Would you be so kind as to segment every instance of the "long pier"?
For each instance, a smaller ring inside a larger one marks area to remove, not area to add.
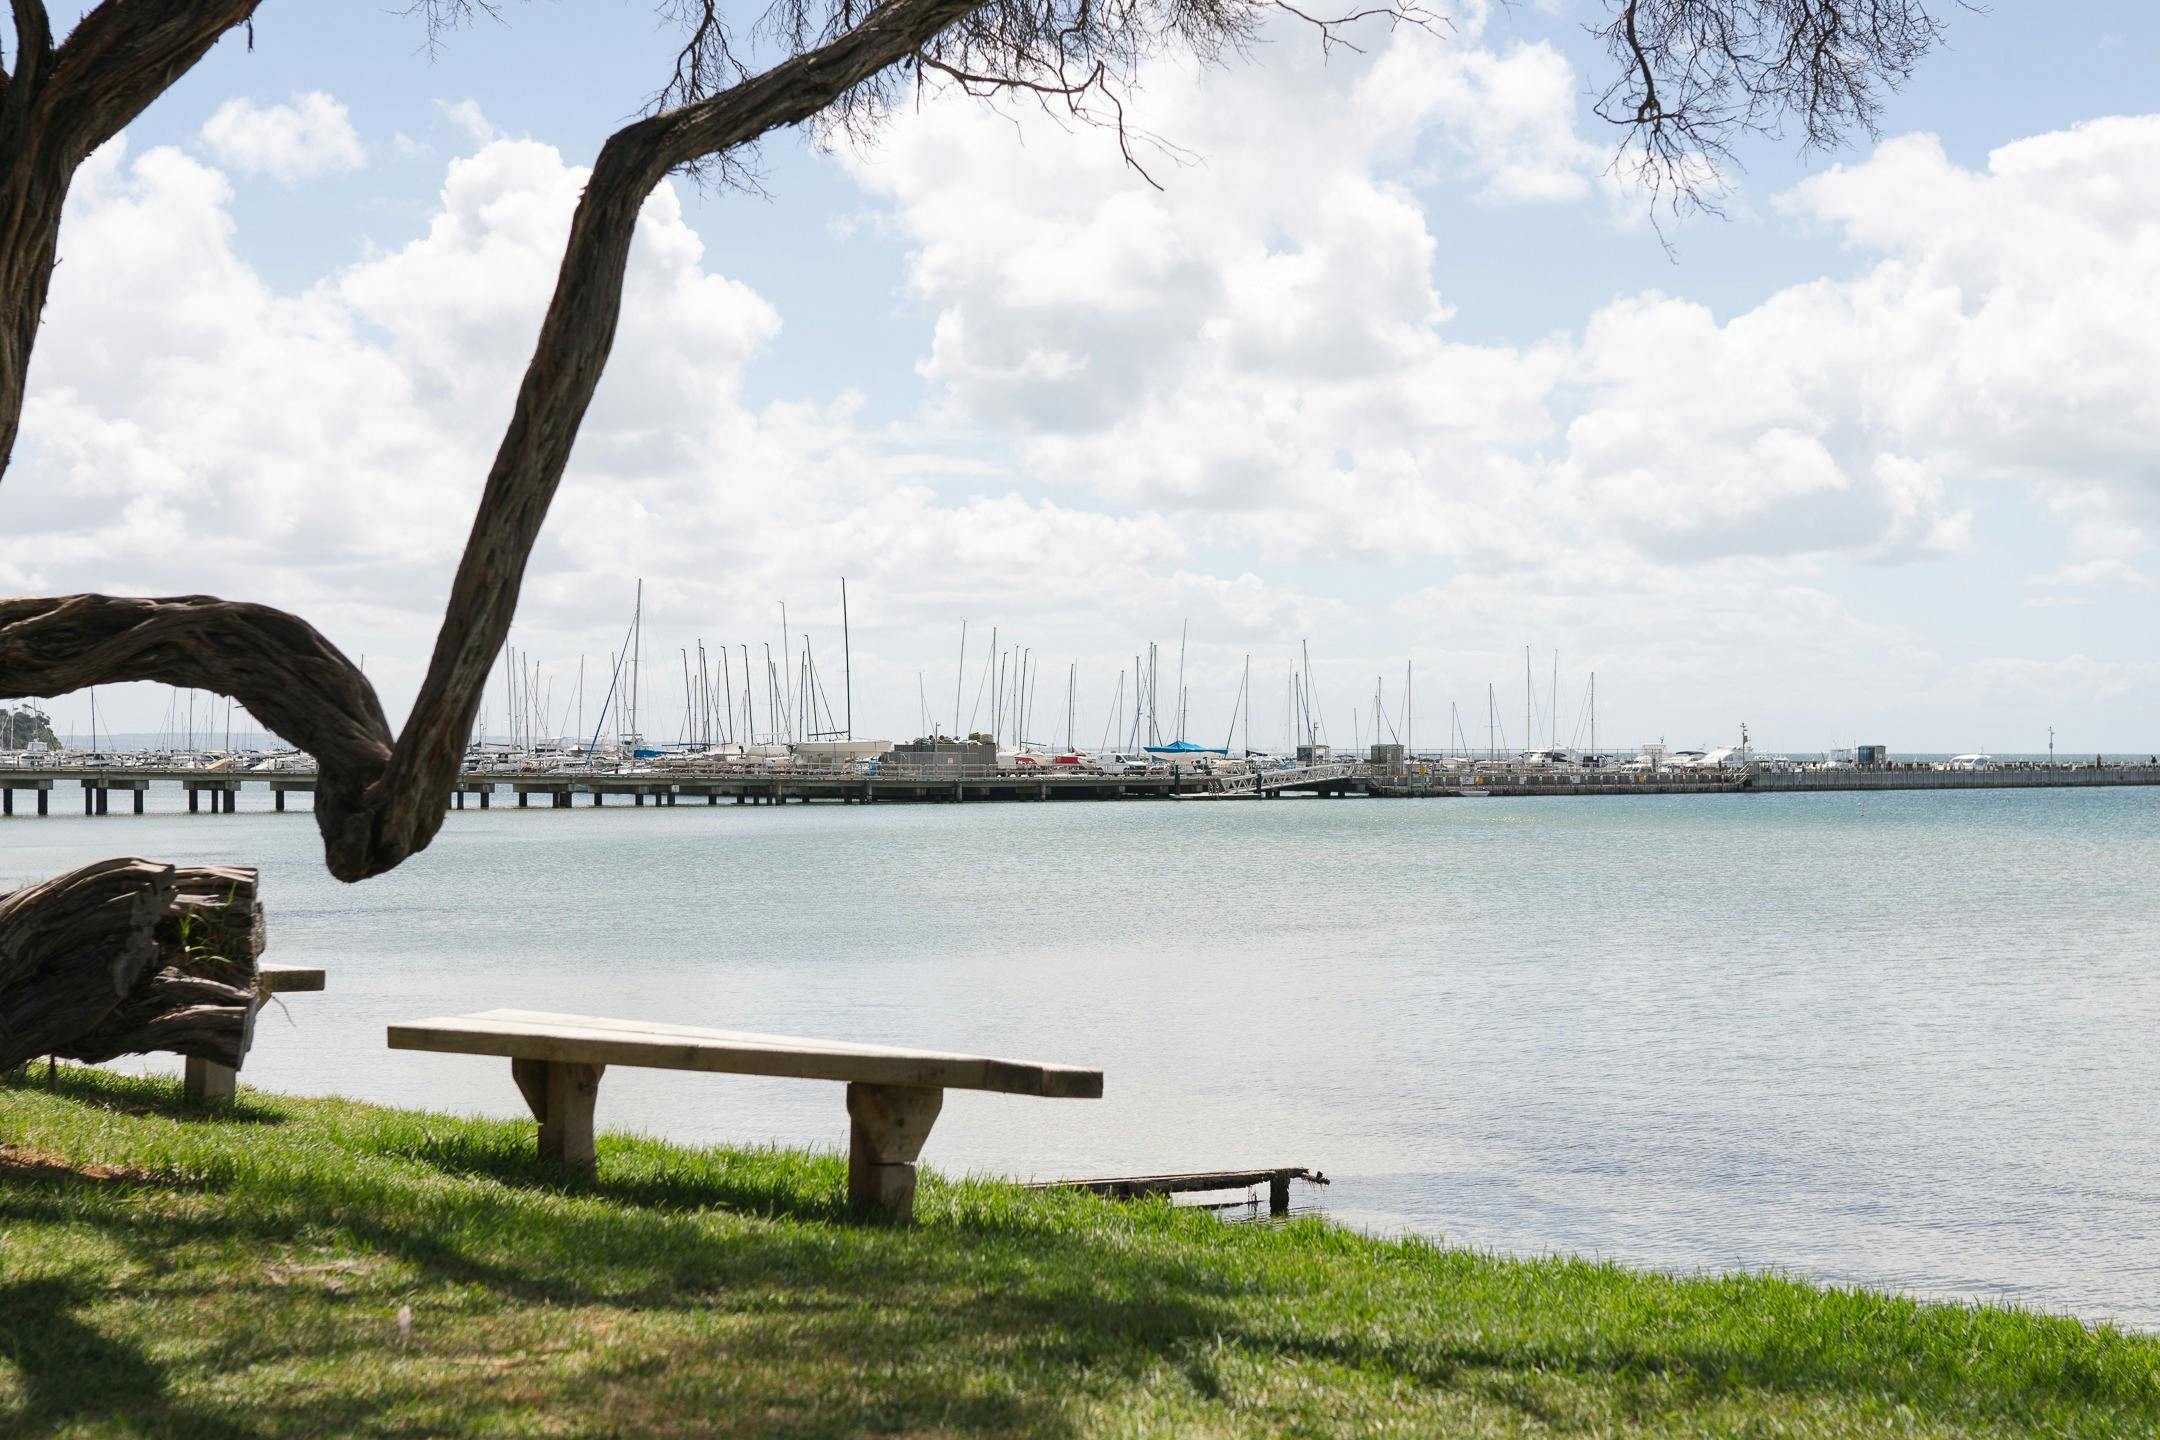
[[[1194,798],[1214,794],[1228,777],[1188,769],[1122,773],[1062,770],[984,775],[805,770],[660,773],[568,772],[462,775],[453,788],[449,808],[488,808],[502,795],[518,808],[570,808],[575,805],[775,804],[820,801],[847,803],[933,803]],[[190,813],[235,813],[237,794],[245,787],[268,787],[278,812],[287,809],[287,795],[313,792],[317,778],[310,772],[206,772],[197,768],[0,768],[0,798],[7,816],[33,801],[37,815],[51,814],[54,796],[79,789],[83,815],[110,815],[115,792],[135,814],[145,813],[145,795],[152,782],[176,783],[185,788]],[[1334,796],[1363,792],[1361,767],[1340,763],[1234,776],[1247,798],[1302,792]]]
[[[1497,766],[1432,776],[1368,774],[1365,793],[1386,797],[1467,796],[1542,798],[1610,796],[1804,793],[1905,790],[1954,790],[2160,786],[2160,764],[2019,764],[1961,769],[1918,763],[1894,763],[1878,767],[1774,768],[1751,765],[1712,770],[1671,768],[1637,772],[1567,769],[1544,771]]]
[[[1777,769],[1751,765],[1713,771],[1528,770],[1499,765],[1421,774],[1357,762],[1335,761],[1261,771],[1157,770],[1121,773],[1064,770],[983,775],[804,770],[663,773],[560,772],[463,775],[454,787],[449,807],[489,809],[498,797],[520,809],[616,804],[668,806],[696,804],[1051,802],[1164,799],[1272,799],[1298,793],[1327,798],[1361,795],[1388,798],[1548,798],[1641,795],[1761,794],[1842,791],[2080,788],[2160,785],[2160,764],[2009,765],[1965,770],[1915,764],[1815,769]],[[57,796],[79,795],[82,815],[109,815],[117,793],[124,813],[145,814],[148,790],[154,782],[182,786],[190,813],[233,814],[242,789],[266,788],[277,812],[288,809],[287,796],[313,792],[317,778],[309,771],[214,771],[136,767],[0,767],[0,815],[53,814]]]

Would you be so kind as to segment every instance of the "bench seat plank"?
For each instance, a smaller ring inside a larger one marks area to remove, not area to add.
[[[326,974],[322,968],[266,963],[259,963],[258,968],[258,982],[267,993],[319,992],[326,988]]]
[[[388,1027],[390,1048],[496,1056],[571,1064],[614,1065],[949,1089],[969,1089],[1054,1098],[1099,1098],[1103,1092],[1101,1071],[950,1053],[518,1009],[496,1009],[461,1016],[432,1018]]]

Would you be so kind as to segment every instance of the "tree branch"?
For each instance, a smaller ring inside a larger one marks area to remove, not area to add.
[[[105,0],[83,18],[55,53],[46,89],[61,155],[71,156],[70,167],[124,128],[207,52],[226,31],[250,19],[261,0],[192,0],[188,3],[163,3],[159,0]]]
[[[1855,131],[1873,134],[1886,96],[1898,89],[1947,31],[1927,0],[1618,0],[1614,17],[1596,32],[1621,71],[1596,103],[1596,114],[1626,132],[1615,165],[1630,170],[1655,201],[1667,195],[1677,207],[1712,208],[1703,184],[1733,159],[1733,146],[1748,133],[1776,139],[1788,121],[1798,119],[1807,149],[1830,148]]]
[[[349,881],[385,869],[377,820],[383,776],[391,753],[390,732],[374,690],[356,666],[308,624],[277,609],[198,596],[157,599],[79,595],[60,598],[0,599],[0,699],[62,694],[94,684],[144,680],[216,691],[233,697],[277,733],[317,758],[319,769],[316,811],[331,871]],[[442,797],[433,797],[439,824]]]
[[[41,0],[11,0],[11,11],[16,33],[18,53],[15,68],[7,77],[11,84],[18,84],[27,89],[34,89],[51,51],[51,34],[49,18]]]

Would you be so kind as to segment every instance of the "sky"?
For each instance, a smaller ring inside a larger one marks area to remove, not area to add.
[[[1861,742],[1918,752],[2146,749],[2160,745],[2160,398],[2160,11],[2125,2],[1952,11],[1950,42],[1885,109],[1879,134],[1822,155],[1778,139],[1745,145],[1720,214],[1649,223],[1644,197],[1611,175],[1616,136],[1589,108],[1611,64],[1586,34],[1598,0],[1470,4],[1435,31],[1367,29],[1331,56],[1291,22],[1230,66],[1154,61],[1130,101],[1148,176],[1124,164],[1113,136],[947,93],[921,96],[861,146],[789,131],[760,151],[761,194],[670,181],[644,210],[615,351],[531,565],[512,637],[548,733],[594,729],[643,580],[642,731],[662,741],[684,732],[683,651],[749,655],[759,730],[766,728],[765,653],[810,642],[832,703],[863,737],[982,727],[991,631],[1039,677],[1028,739],[1087,747],[1130,734],[1134,657],[1161,647],[1159,726],[1174,733],[1180,641],[1190,737],[1283,744],[1289,671],[1309,652],[1329,740],[1396,738],[1424,747],[1523,743],[1528,649],[1532,743],[1586,744],[1593,671],[1599,745],[1755,743],[1799,755]],[[415,20],[385,9],[269,4],[81,170],[71,195],[17,454],[0,484],[0,592],[214,593],[295,610],[364,664],[395,720],[417,689],[480,485],[528,356],[587,162],[666,76],[673,37],[645,5],[512,4],[428,53]],[[163,730],[177,702],[157,686],[101,689],[100,730]],[[60,729],[88,732],[89,696],[50,702]],[[499,678],[486,721],[500,734],[509,699]]]

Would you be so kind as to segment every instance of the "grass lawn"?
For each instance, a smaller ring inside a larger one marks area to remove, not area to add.
[[[684,1149],[630,1137],[603,1136],[597,1180],[576,1181],[533,1158],[530,1126],[254,1094],[213,1118],[182,1103],[176,1085],[66,1069],[49,1093],[40,1068],[0,1084],[0,1436],[846,1435],[2160,1435],[2160,1340],[2009,1310],[1930,1305],[1761,1277],[1674,1279],[1572,1260],[1518,1261],[1350,1234],[1317,1221],[1229,1226],[1204,1214],[926,1177],[915,1228],[858,1227],[841,1218],[845,1165],[837,1154]]]

